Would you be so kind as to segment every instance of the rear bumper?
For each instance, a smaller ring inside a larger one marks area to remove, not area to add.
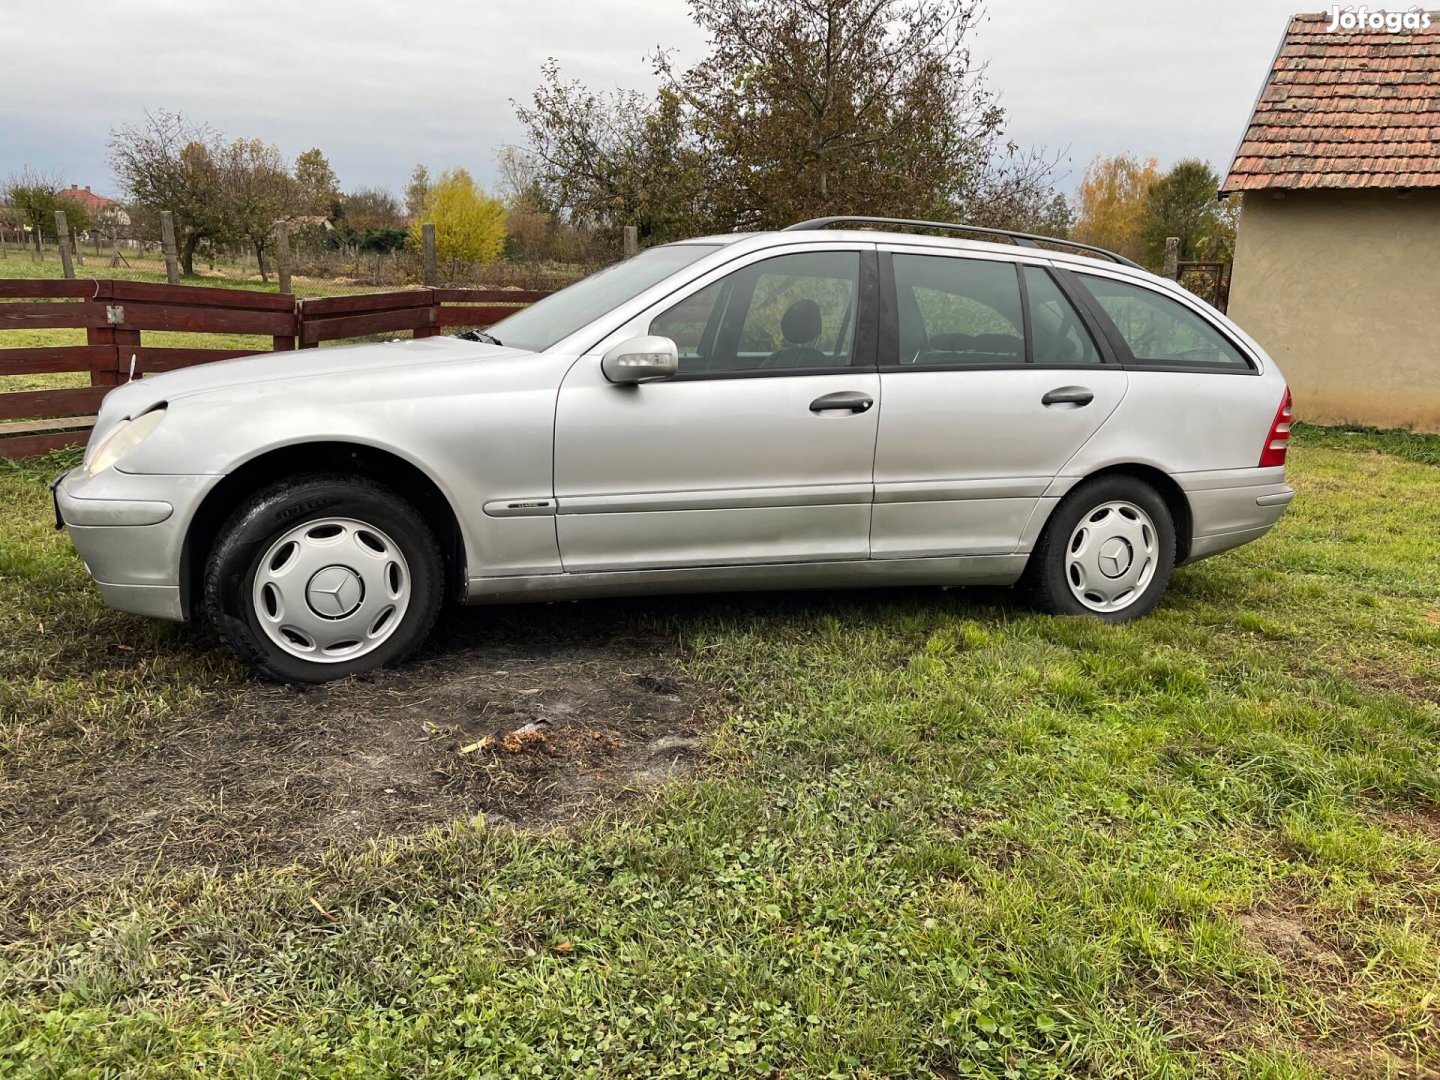
[[[177,621],[184,620],[180,583],[180,566],[186,528],[201,500],[222,476],[134,475],[109,470],[91,478],[75,469],[59,478],[52,487],[58,524],[64,526],[108,606],[124,612]]]
[[[1274,526],[1296,494],[1284,481],[1284,472],[1282,468],[1228,470],[1223,472],[1184,474],[1176,477],[1186,495],[1192,513],[1192,539],[1186,562],[1192,562],[1245,544],[1261,537]]]

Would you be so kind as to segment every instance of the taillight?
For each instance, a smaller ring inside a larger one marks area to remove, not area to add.
[[[1285,466],[1291,424],[1293,417],[1292,398],[1289,388],[1287,387],[1268,434],[1259,462],[1259,467]]]

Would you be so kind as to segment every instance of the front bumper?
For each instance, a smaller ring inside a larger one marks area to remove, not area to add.
[[[64,526],[109,606],[121,611],[178,621],[184,618],[180,584],[180,568],[186,530],[203,498],[223,478],[217,475],[137,475],[111,469],[92,477],[77,469],[56,478],[52,485],[57,527]]]

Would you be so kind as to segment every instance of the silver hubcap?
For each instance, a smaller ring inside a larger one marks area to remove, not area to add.
[[[337,662],[362,656],[381,646],[402,622],[411,596],[410,574],[403,553],[388,535],[371,525],[345,517],[312,520],[289,530],[273,543],[259,563],[251,598],[260,625],[270,640],[291,656],[315,662]]]
[[[1158,536],[1152,520],[1144,510],[1129,501],[1111,501],[1094,508],[1074,529],[1068,545],[1065,568],[1067,580],[1073,594],[1087,608],[1099,613],[1123,610],[1143,595],[1155,573]]]

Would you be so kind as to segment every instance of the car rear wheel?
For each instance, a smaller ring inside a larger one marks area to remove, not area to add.
[[[437,540],[421,514],[397,493],[365,479],[316,474],[283,481],[256,494],[224,525],[207,564],[204,605],[218,634],[242,660],[266,676],[284,682],[321,683],[402,662],[426,639],[437,617],[443,593],[443,562]]]
[[[1152,610],[1166,589],[1174,566],[1176,547],[1174,520],[1165,502],[1151,486],[1129,476],[1109,476],[1084,483],[1072,491],[1055,510],[1033,552],[1027,572],[1029,590],[1038,608],[1056,614],[1090,615],[1116,623],[1136,618]]]

